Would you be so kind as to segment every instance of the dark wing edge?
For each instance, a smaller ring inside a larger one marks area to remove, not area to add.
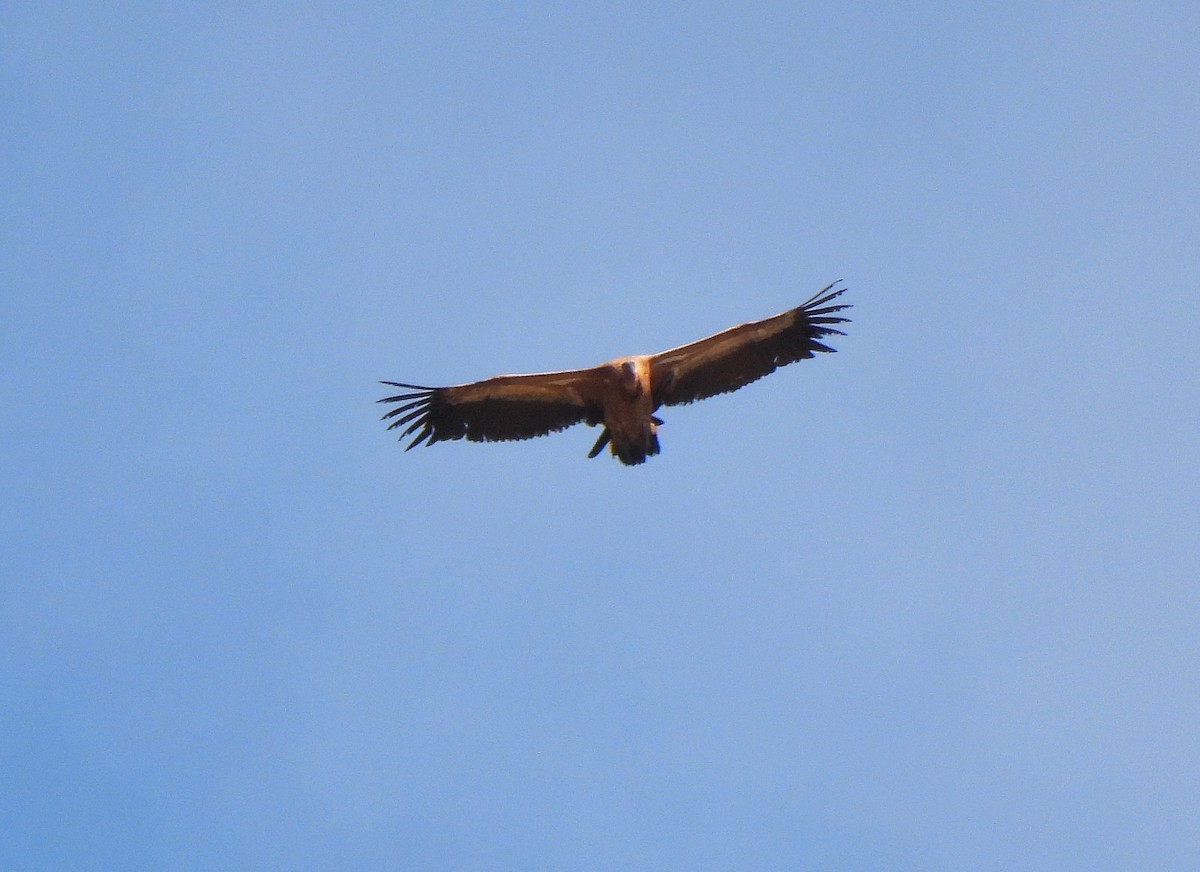
[[[850,321],[836,313],[851,308],[850,304],[832,303],[848,289],[838,286],[840,279],[831,283],[795,309],[761,321],[740,325],[693,343],[655,355],[651,365],[656,405],[682,405],[736,390],[769,374],[779,367],[813,357],[818,353],[833,353],[837,350],[820,341],[829,335],[846,335],[834,326]]]
[[[475,442],[524,440],[562,430],[581,422],[595,423],[600,417],[599,410],[570,393],[555,389],[514,391],[507,395],[503,389],[483,389],[490,382],[513,382],[534,377],[503,377],[473,384],[445,387],[434,387],[386,381],[380,383],[409,391],[383,398],[377,402],[399,404],[382,416],[382,420],[392,420],[387,429],[394,430],[409,425],[398,434],[400,440],[413,436],[405,451],[423,443],[428,446],[438,442],[464,439]]]

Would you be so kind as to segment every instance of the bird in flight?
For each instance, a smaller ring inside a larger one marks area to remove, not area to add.
[[[405,427],[399,438],[415,435],[405,451],[419,444],[462,439],[477,442],[520,440],[546,435],[580,423],[604,426],[588,457],[595,457],[608,445],[612,454],[627,466],[640,464],[660,451],[657,429],[664,422],[654,414],[662,406],[682,405],[738,389],[790,363],[835,350],[820,341],[831,334],[845,335],[834,326],[849,320],[836,314],[851,306],[833,303],[847,289],[834,282],[798,307],[765,319],[738,325],[709,337],[655,354],[621,357],[591,368],[532,374],[504,375],[461,385],[433,387],[386,381],[380,383],[407,391],[377,401],[397,405],[383,416],[391,430]]]

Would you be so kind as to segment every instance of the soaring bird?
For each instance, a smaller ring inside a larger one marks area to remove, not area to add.
[[[462,439],[479,442],[528,439],[559,431],[581,422],[604,427],[587,457],[596,457],[608,444],[613,455],[626,465],[638,465],[660,451],[657,429],[664,422],[654,414],[661,406],[681,405],[739,389],[785,365],[834,350],[820,341],[831,334],[845,335],[833,326],[849,320],[836,314],[851,306],[832,302],[847,290],[835,281],[795,309],[758,321],[741,324],[700,340],[655,354],[620,357],[592,368],[532,374],[504,375],[444,388],[385,381],[380,383],[408,391],[378,401],[397,405],[383,416],[392,430],[408,425],[400,434],[401,440],[415,434],[406,451],[419,444]]]

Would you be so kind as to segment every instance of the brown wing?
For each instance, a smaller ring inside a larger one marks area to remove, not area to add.
[[[468,384],[436,388],[393,382],[381,383],[412,391],[384,398],[378,402],[400,404],[383,416],[383,420],[395,419],[387,429],[395,429],[408,424],[400,435],[401,440],[416,433],[406,450],[424,442],[427,446],[439,441],[465,439],[478,442],[527,439],[548,434],[581,422],[597,423],[603,418],[600,404],[602,368],[521,375],[504,375]]]
[[[723,393],[734,391],[772,372],[778,367],[811,357],[816,353],[835,351],[819,341],[829,334],[844,335],[832,326],[849,320],[834,314],[851,307],[847,304],[829,305],[847,289],[834,290],[835,281],[797,308],[763,320],[739,325],[695,342],[659,353],[651,358],[651,378],[656,406],[685,404]]]

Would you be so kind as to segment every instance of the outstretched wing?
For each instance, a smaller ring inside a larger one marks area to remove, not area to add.
[[[505,375],[467,384],[437,388],[393,382],[380,383],[410,390],[378,401],[399,404],[383,416],[383,420],[393,420],[387,429],[396,429],[408,425],[400,434],[401,439],[416,434],[406,450],[424,442],[427,446],[439,441],[465,439],[477,442],[527,439],[548,434],[581,422],[596,423],[603,417],[600,404],[602,368],[521,375]]]
[[[736,390],[772,372],[778,367],[811,357],[820,352],[834,352],[820,340],[829,334],[845,335],[833,326],[849,320],[835,314],[851,306],[831,303],[847,289],[835,289],[835,281],[797,308],[763,320],[739,325],[695,342],[662,352],[652,357],[650,366],[655,405],[681,405]]]

